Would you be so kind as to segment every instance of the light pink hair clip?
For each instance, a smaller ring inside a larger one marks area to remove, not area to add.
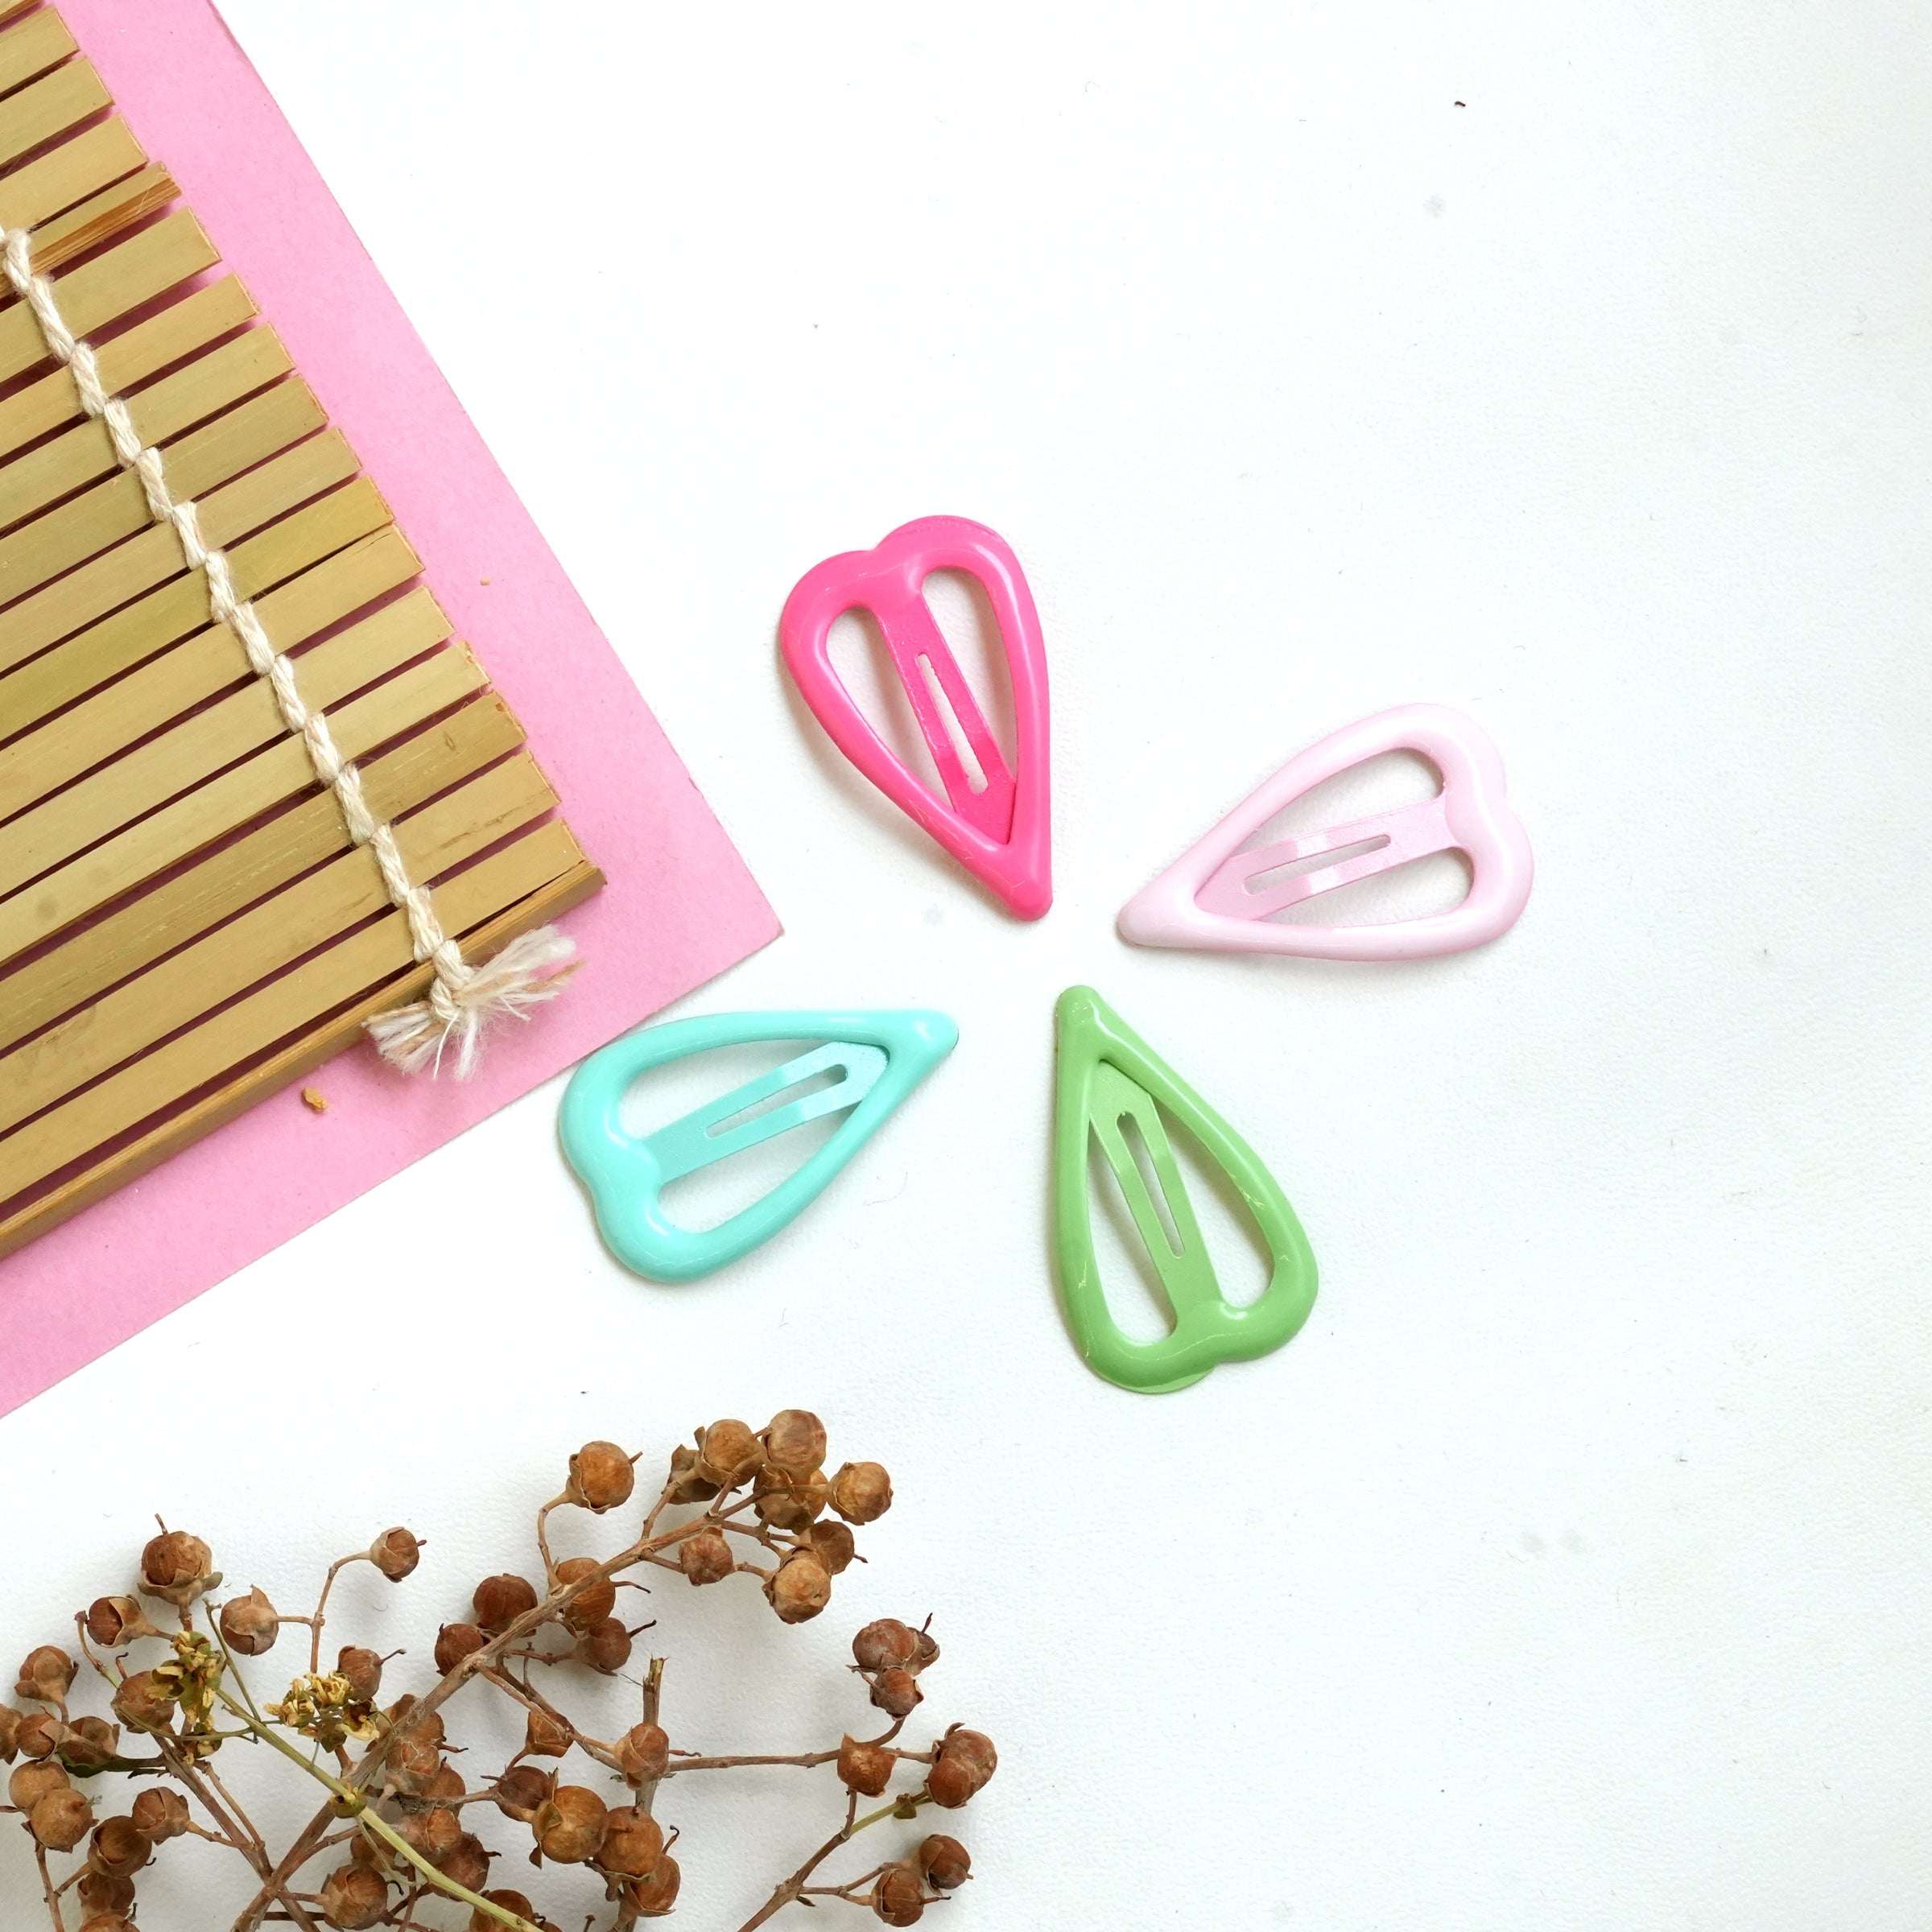
[[[1124,939],[1146,946],[1376,961],[1425,958],[1474,947],[1500,937],[1519,917],[1530,895],[1534,866],[1527,834],[1507,802],[1502,761],[1492,740],[1472,719],[1442,706],[1410,704],[1348,726],[1298,754],[1122,909],[1117,927]],[[1461,852],[1472,869],[1468,894],[1451,912],[1390,923],[1350,927],[1279,922],[1269,915],[1343,886],[1443,850]],[[1255,850],[1241,848],[1260,827],[1319,784],[1375,756],[1404,749],[1420,753],[1437,767],[1442,786],[1433,798],[1345,824],[1282,838]],[[1327,856],[1332,862],[1311,869],[1303,862]]]

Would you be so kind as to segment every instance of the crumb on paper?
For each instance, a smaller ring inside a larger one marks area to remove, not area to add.
[[[489,587],[493,580],[488,577],[480,579],[480,584],[484,587]]]
[[[300,1097],[304,1104],[317,1114],[327,1113],[330,1103],[322,1092],[312,1086],[302,1088]]]

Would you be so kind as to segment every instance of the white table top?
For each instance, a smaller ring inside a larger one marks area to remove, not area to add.
[[[374,1641],[426,1645],[483,1572],[530,1562],[522,1522],[584,1437],[615,1435],[658,1458],[697,1421],[802,1403],[893,1472],[900,1497],[819,1624],[785,1632],[745,1593],[658,1593],[673,1738],[702,1749],[804,1748],[863,1714],[837,1667],[857,1623],[931,1611],[945,1648],[925,1711],[990,1731],[1003,1768],[961,1825],[980,1870],[947,1932],[1815,1932],[1929,1922],[1926,1179],[1932,903],[1924,888],[1931,145],[1923,23],[1908,8],[1229,4],[519,7],[445,0],[228,0],[225,11],[786,922],[788,937],[680,1009],[935,1005],[960,1024],[956,1055],[795,1229],[720,1278],[675,1290],[635,1282],[605,1257],[555,1143],[555,1086],[499,1117],[0,1424],[10,1641],[58,1641],[76,1604],[122,1586],[155,1509],[291,1608],[328,1557],[401,1519],[431,1541],[406,1592],[352,1579],[343,1604]],[[1041,925],[1014,924],[836,761],[777,668],[778,610],[811,563],[942,510],[992,523],[1030,572],[1053,667],[1058,902]],[[1500,741],[1540,869],[1522,923],[1492,948],[1402,968],[1135,952],[1113,933],[1118,906],[1292,752],[1352,719],[1414,698],[1467,709]],[[1046,1197],[1054,997],[1094,983],[1267,1157],[1305,1220],[1323,1270],[1316,1312],[1286,1352],[1157,1400],[1094,1379],[1063,1332],[1048,1269]],[[800,1782],[734,1802],[676,1787],[687,1926],[727,1932],[832,1823]],[[30,1862],[0,1833],[0,1899],[30,1899]],[[336,1395],[307,1397],[297,1364],[336,1360]]]

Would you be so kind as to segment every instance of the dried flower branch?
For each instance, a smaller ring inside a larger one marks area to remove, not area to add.
[[[876,1463],[847,1463],[828,1480],[825,1430],[808,1411],[783,1410],[762,1432],[727,1418],[679,1447],[633,1541],[613,1557],[553,1558],[549,1521],[562,1509],[603,1516],[632,1503],[637,1459],[609,1442],[588,1443],[570,1458],[564,1488],[536,1513],[542,1584],[508,1572],[477,1583],[465,1616],[441,1627],[433,1646],[438,1678],[423,1693],[378,1703],[386,1657],[350,1643],[324,1668],[322,1638],[334,1583],[345,1568],[365,1561],[393,1583],[411,1576],[423,1544],[400,1527],[330,1566],[310,1616],[282,1615],[259,1587],[225,1598],[201,1624],[196,1608],[221,1585],[207,1543],[163,1525],[141,1553],[134,1592],[101,1596],[76,1619],[78,1649],[105,1690],[114,1720],[70,1708],[80,1662],[55,1645],[36,1648],[21,1665],[14,1706],[0,1706],[0,1764],[12,1765],[3,1808],[22,1818],[52,1932],[133,1932],[138,1876],[174,1839],[214,1845],[246,1862],[258,1887],[232,1932],[279,1921],[310,1931],[427,1928],[422,1909],[468,1908],[467,1932],[558,1932],[526,1891],[494,1885],[484,1831],[516,1827],[540,1883],[591,1885],[609,1932],[671,1913],[680,1891],[680,1864],[654,1810],[667,1781],[700,1772],[832,1766],[845,1795],[844,1822],[739,1928],[753,1932],[791,1903],[846,1902],[894,1926],[910,1926],[971,1876],[968,1854],[955,1838],[931,1834],[906,1855],[840,1884],[814,1883],[821,1868],[862,1830],[967,1804],[993,1773],[997,1757],[984,1734],[954,1724],[921,1751],[897,1742],[939,1650],[927,1628],[878,1619],[853,1640],[854,1668],[887,1725],[881,1735],[804,1752],[714,1756],[674,1746],[661,1721],[666,1660],[652,1657],[642,1678],[641,1719],[617,1738],[601,1740],[566,1714],[568,1676],[539,1689],[535,1670],[623,1674],[641,1631],[619,1615],[620,1594],[646,1568],[672,1570],[696,1587],[753,1575],[781,1622],[799,1624],[821,1614],[856,1551],[851,1526],[873,1523],[891,1504],[890,1480]],[[322,1789],[317,1813],[278,1858],[221,1778],[215,1760],[233,1746],[261,1747]],[[475,1785],[454,1764],[443,1707],[472,1682],[510,1703],[523,1719],[523,1745],[497,1775]],[[284,1624],[308,1628],[307,1663],[278,1695],[258,1699],[242,1669],[274,1650]],[[86,1787],[109,1777],[143,1781],[126,1808],[101,1818]],[[861,1816],[861,1796],[887,1802]],[[76,1860],[63,1878],[50,1859]]]

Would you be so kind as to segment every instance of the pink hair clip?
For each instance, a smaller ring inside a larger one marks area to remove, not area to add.
[[[1122,909],[1117,924],[1122,937],[1141,945],[1367,961],[1418,959],[1486,944],[1507,931],[1521,913],[1530,893],[1534,866],[1527,834],[1507,802],[1502,762],[1492,739],[1470,718],[1442,706],[1411,704],[1351,724],[1298,754]],[[1454,849],[1466,856],[1473,877],[1466,898],[1443,914],[1352,927],[1279,922],[1268,916],[1324,892],[1434,853]],[[1319,784],[1374,756],[1402,749],[1420,753],[1438,768],[1442,787],[1434,798],[1340,826],[1281,839],[1256,850],[1241,848],[1262,824]],[[1331,863],[1309,869],[1305,861],[1332,855]]]
[[[856,767],[1022,919],[1039,919],[1051,906],[1047,679],[1040,623],[1022,572],[1011,549],[993,530],[965,518],[943,516],[919,519],[894,530],[874,550],[837,555],[811,569],[793,589],[781,617],[781,642],[786,664],[815,716]],[[1009,668],[1017,726],[1014,769],[1010,770],[923,597],[924,579],[943,568],[968,572],[984,586],[997,618]],[[905,766],[863,715],[831,663],[828,638],[837,617],[860,609],[876,619],[945,790],[943,800]],[[951,738],[938,701],[942,693],[980,767],[985,782],[976,789]]]

